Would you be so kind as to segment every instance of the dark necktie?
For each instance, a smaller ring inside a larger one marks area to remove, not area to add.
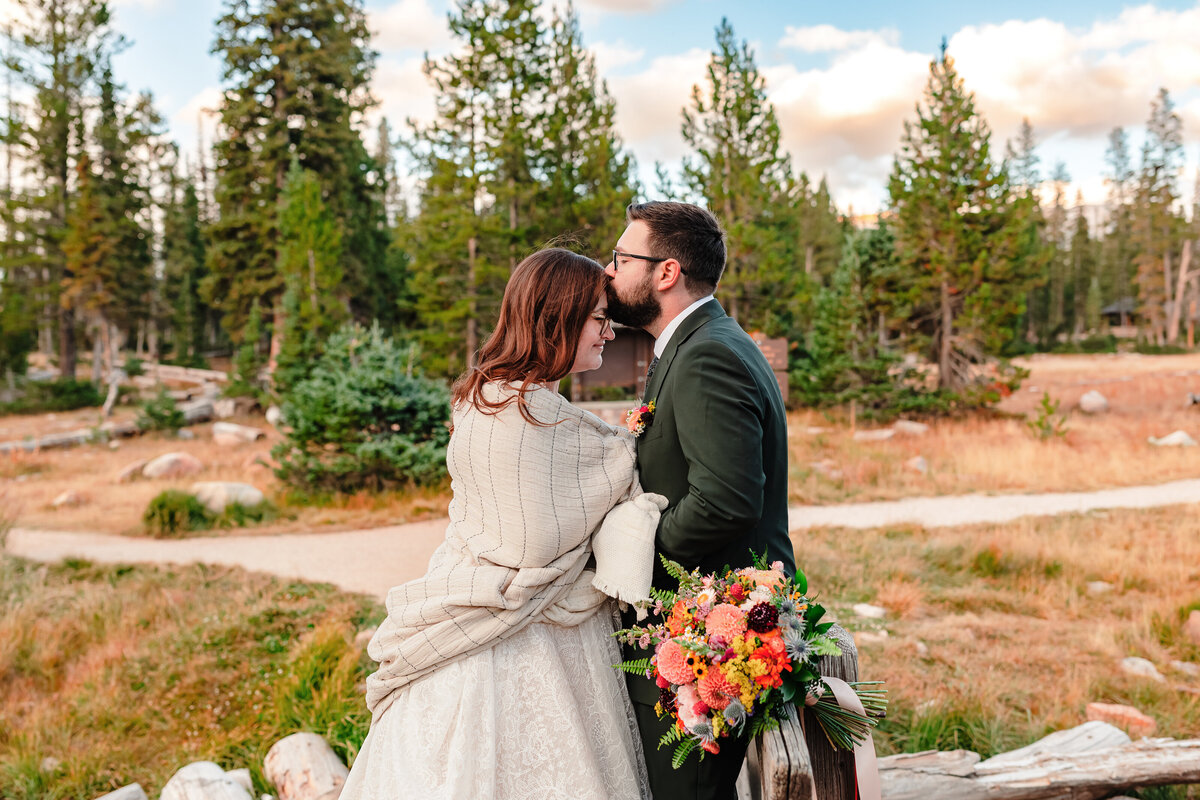
[[[654,356],[648,366],[644,385],[648,388],[649,384],[659,360],[660,359],[656,356]]]

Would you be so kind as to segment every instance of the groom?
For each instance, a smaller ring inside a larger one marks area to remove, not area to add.
[[[612,320],[648,331],[656,340],[643,400],[655,402],[655,412],[637,442],[639,473],[643,490],[664,495],[670,502],[657,527],[656,550],[687,568],[707,573],[750,565],[750,551],[782,562],[789,576],[795,569],[787,522],[787,435],[783,402],[775,377],[758,347],[713,297],[726,263],[725,236],[715,216],[698,206],[672,202],[633,204],[627,210],[628,227],[618,241],[609,267],[608,312]],[[643,676],[627,676],[655,799],[731,800],[748,742],[723,739],[720,754],[688,759],[679,771],[671,767],[672,748],[657,749],[657,742],[669,726],[653,712],[660,691]],[[657,562],[653,582],[656,587],[674,590],[676,585]],[[633,651],[625,657],[645,657],[645,652]]]

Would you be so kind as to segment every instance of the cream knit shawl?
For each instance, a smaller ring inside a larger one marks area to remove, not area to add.
[[[527,393],[530,411],[539,422],[562,422],[549,427],[533,426],[522,417],[515,402],[493,416],[467,405],[453,411],[454,431],[446,456],[453,491],[445,542],[434,552],[426,576],[390,589],[386,604],[388,615],[368,645],[368,654],[381,666],[367,680],[367,704],[375,719],[389,707],[397,690],[445,664],[488,648],[537,621],[575,626],[593,614],[606,597],[591,586],[592,570],[584,570],[591,554],[590,538],[612,507],[637,492],[633,436],[574,406],[556,393],[539,387]],[[514,391],[491,384],[484,386],[485,398],[494,399]]]

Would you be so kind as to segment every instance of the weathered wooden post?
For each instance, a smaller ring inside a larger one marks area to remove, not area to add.
[[[738,782],[739,800],[855,800],[856,784],[853,753],[837,750],[831,745],[810,711],[806,709],[800,718],[785,721],[778,730],[765,734],[751,744],[745,766]],[[837,658],[825,657],[820,660],[820,673],[850,682],[858,679],[857,650],[850,634],[838,625],[831,630],[837,637],[844,653]]]

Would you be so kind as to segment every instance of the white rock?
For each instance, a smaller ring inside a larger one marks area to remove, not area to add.
[[[213,442],[223,446],[230,446],[254,441],[266,435],[263,431],[256,428],[225,422],[215,422],[212,427]]]
[[[120,442],[113,440],[108,443],[109,450],[116,450],[120,448]]]
[[[1192,447],[1197,446],[1197,442],[1185,432],[1181,430],[1177,430],[1164,437],[1159,438],[1151,436],[1147,438],[1149,443],[1156,446],[1179,446]]]
[[[929,653],[929,649],[927,645],[923,642],[919,640],[915,642],[915,648],[918,656],[922,657],[926,657]]]
[[[878,631],[860,631],[852,633],[856,645],[867,644],[876,644],[881,643],[887,640],[889,635],[885,629]]]
[[[84,500],[80,494],[73,490],[69,490],[62,493],[55,498],[51,504],[53,508],[60,508],[66,506],[74,507],[83,504]]]
[[[188,429],[180,429],[176,434],[177,438],[181,440],[193,440],[196,438],[194,432]]]
[[[1083,413],[1090,414],[1097,414],[1107,412],[1109,408],[1108,400],[1099,392],[1095,390],[1091,390],[1081,396],[1079,403],[1079,408]]]
[[[140,459],[125,466],[116,476],[115,481],[119,483],[132,480],[140,476],[143,470],[148,463],[148,459]]]
[[[896,421],[891,428],[898,434],[913,436],[919,436],[929,432],[929,425],[919,422],[901,419]]]
[[[160,795],[160,800],[197,800],[201,797],[205,800],[253,800],[250,792],[234,778],[229,775],[216,763],[205,761],[191,763],[177,771],[164,787]]]
[[[1159,672],[1153,663],[1146,659],[1138,657],[1127,657],[1121,661],[1120,667],[1123,673],[1137,677],[1141,677],[1153,680],[1159,682],[1165,682],[1165,678]]]
[[[146,464],[142,471],[143,476],[154,479],[186,476],[200,472],[204,467],[203,463],[190,454],[179,452],[170,452],[156,458]]]
[[[1193,644],[1200,645],[1200,610],[1192,610],[1182,628],[1182,633],[1187,640]]]
[[[922,474],[927,474],[929,470],[929,466],[927,460],[922,456],[916,456],[904,462],[904,467],[912,471]]]
[[[1171,661],[1171,667],[1175,670],[1191,677],[1200,677],[1200,665],[1193,663],[1181,661]]]
[[[887,609],[882,607],[865,603],[858,603],[851,608],[858,616],[871,619],[883,619],[887,614]]]
[[[271,405],[267,410],[265,415],[267,423],[277,428],[284,418],[281,409],[275,405]]]
[[[94,800],[148,800],[147,796],[143,788],[137,783],[133,783],[99,797]]]
[[[1092,581],[1087,583],[1087,590],[1089,594],[1094,595],[1104,594],[1110,591],[1114,588],[1112,584],[1104,581]]]
[[[364,649],[373,637],[377,630],[377,627],[371,627],[358,632],[355,637],[354,642],[355,646]]]
[[[232,398],[217,399],[212,402],[214,414],[218,419],[226,419],[233,416],[236,412],[236,401]]]
[[[61,765],[61,760],[53,756],[48,756],[43,758],[40,764],[40,770],[44,772],[48,772],[52,773],[58,770]]]
[[[264,496],[262,491],[251,485],[243,483],[232,482],[207,481],[194,483],[191,488],[191,493],[196,496],[204,506],[214,513],[219,514],[230,504],[237,503],[247,507],[257,506],[263,502]]]
[[[895,436],[896,431],[891,428],[885,428],[881,429],[877,429],[856,431],[853,436],[854,441],[872,442],[889,440]]]
[[[836,462],[831,459],[823,459],[823,460],[811,463],[810,465],[814,471],[828,478],[835,479],[842,477],[843,474],[841,470],[837,468]]]

